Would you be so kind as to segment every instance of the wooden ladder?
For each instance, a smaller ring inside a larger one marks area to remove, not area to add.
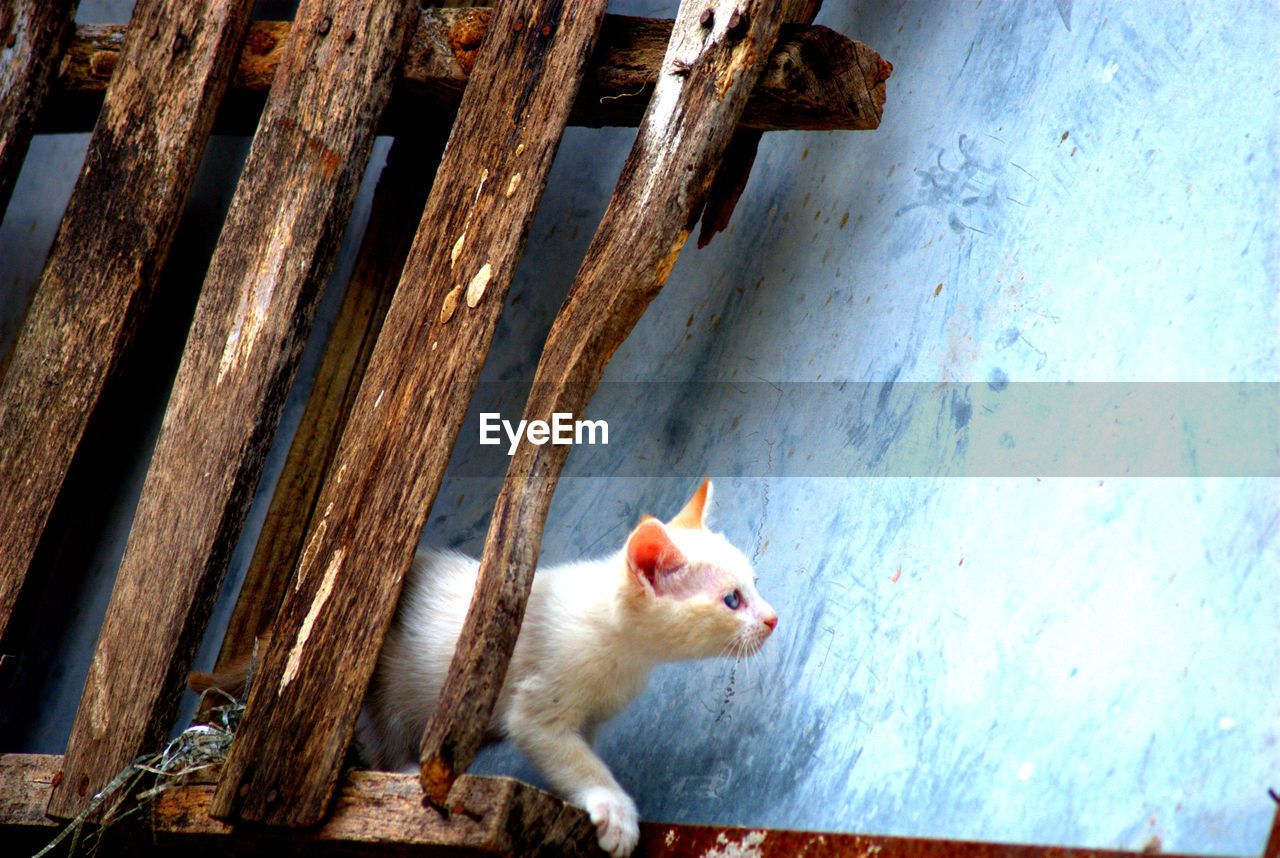
[[[415,9],[403,0],[303,0],[293,24],[248,22],[251,0],[139,0],[128,28],[86,28],[69,41],[74,3],[22,0],[11,28],[28,58],[1,82],[0,202],[6,201],[33,128],[81,128],[102,94],[89,152],[0,386],[0,632],[9,624],[51,509],[105,385],[119,367],[154,289],[205,142],[215,126],[243,130],[260,108],[252,146],[207,273],[65,757],[0,756],[0,784],[28,783],[48,808],[15,805],[0,822],[41,828],[49,817],[74,817],[119,770],[166,735],[255,486],[378,128],[397,133],[346,296],[219,657],[221,664],[250,650],[257,635],[272,629],[230,757],[214,783],[188,785],[183,819],[210,836],[232,837],[240,821],[314,830],[331,810],[364,689],[463,420],[565,125],[638,123],[637,138],[594,239],[545,344],[524,418],[583,413],[609,359],[662,286],[700,215],[705,239],[727,223],[764,129],[875,128],[890,67],[867,47],[810,24],[818,3],[775,0],[684,0],[674,23],[605,16],[605,0],[512,0],[494,9]],[[475,598],[435,717],[423,739],[421,778],[427,809],[396,775],[357,772],[345,778],[328,836],[342,841],[374,837],[502,851],[595,849],[586,815],[533,789],[500,779],[459,778],[477,751],[519,629],[549,504],[568,449],[525,444],[516,450],[494,510]],[[374,836],[333,825],[379,790],[404,797],[404,810]]]

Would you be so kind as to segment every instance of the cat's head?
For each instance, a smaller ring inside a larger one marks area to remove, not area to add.
[[[666,524],[648,516],[630,533],[623,552],[627,575],[627,604],[639,626],[648,631],[658,656],[670,660],[721,656],[748,656],[757,652],[778,623],[777,613],[757,592],[749,560],[722,536],[707,529],[706,523],[712,487],[709,479],[704,481],[684,508]]]

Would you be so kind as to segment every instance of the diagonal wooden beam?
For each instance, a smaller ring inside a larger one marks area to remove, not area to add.
[[[701,210],[710,181],[781,24],[782,0],[685,0],[681,4],[655,92],[608,207],[544,347],[523,417],[551,422],[553,413],[582,414],[609,359],[665,282]],[[494,510],[481,563],[478,583],[434,718],[423,738],[421,772],[426,793],[441,803],[481,746],[515,643],[528,597],[550,500],[569,449],[566,445],[524,443],[516,450]]]
[[[36,121],[57,73],[59,61],[72,36],[78,0],[18,0],[0,7],[0,50],[8,53],[0,70],[0,218],[4,213],[27,150]]]
[[[369,218],[351,277],[275,490],[219,651],[215,673],[252,654],[255,639],[269,631],[301,553],[306,532],[314,512],[323,479],[328,474],[415,233],[439,159],[447,139],[449,125],[442,122],[420,132],[396,137],[375,189]]]
[[[309,330],[316,299],[330,269],[413,20],[414,5],[400,0],[304,0],[205,279],[69,741],[61,785],[54,790],[49,813],[71,816],[130,759],[158,744],[170,729],[182,685],[235,542]]]
[[[225,768],[212,808],[216,816],[294,826],[310,825],[321,819],[328,805],[381,642],[482,367],[516,265],[604,13],[605,0],[512,0],[497,11],[473,70],[414,241],[328,477],[323,486],[302,557],[275,622],[272,641],[250,691],[245,717]]]
[[[730,142],[710,188],[702,216],[697,245],[699,249],[707,246],[715,234],[727,228],[733,212],[748,180],[763,133],[760,129],[739,127]],[[811,24],[819,11],[823,0],[784,0],[783,21],[792,24]]]
[[[784,27],[739,121],[745,127],[761,129],[857,130],[877,127],[884,102],[884,81],[891,67],[869,48],[825,27]],[[673,22],[668,20],[608,15],[570,117],[570,124],[637,126],[654,88]],[[423,9],[394,99],[384,119],[383,132],[398,133],[428,110],[456,108],[489,24],[492,9],[431,9]],[[95,110],[95,101],[113,67],[120,36],[116,26],[80,26],[41,126],[45,131],[71,131],[88,127]],[[225,133],[250,133],[288,37],[290,22],[260,22],[252,24],[229,95],[215,128]]]
[[[253,0],[139,0],[126,33],[119,64],[113,76],[81,170],[0,387],[0,634],[4,629],[49,514],[91,414],[109,377],[128,347],[156,283],[249,18]]]

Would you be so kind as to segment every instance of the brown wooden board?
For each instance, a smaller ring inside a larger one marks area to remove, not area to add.
[[[317,823],[326,809],[385,630],[465,414],[604,11],[604,1],[513,0],[497,13],[477,60],[400,281],[317,506],[301,561],[277,617],[271,643],[250,692],[245,720],[224,772],[213,807],[216,816],[297,826]]]
[[[72,34],[77,0],[18,0],[0,6],[0,50],[4,58],[0,66],[0,218],[5,211],[27,150],[33,130],[57,71],[59,62]]]
[[[710,183],[757,76],[776,39],[781,22],[782,0],[685,0],[681,4],[655,92],[606,212],[544,347],[523,418],[551,422],[555,412],[581,417],[607,362],[664,283],[701,210]],[[421,770],[425,792],[435,801],[443,801],[458,774],[468,766],[481,745],[520,627],[551,497],[570,447],[524,443],[514,453],[490,524],[477,586],[437,709],[423,739]]]
[[[594,831],[584,811],[565,804],[549,793],[508,778],[468,776],[460,783],[455,799],[457,810],[446,817],[422,805],[420,789],[413,775],[363,771],[347,772],[339,788],[332,816],[320,826],[305,832],[254,827],[234,826],[209,815],[218,770],[215,766],[161,792],[137,825],[118,824],[118,830],[103,840],[105,855],[174,854],[189,858],[194,855],[276,856],[304,851],[306,855],[534,855],[559,856],[596,855]],[[43,810],[62,762],[56,755],[0,755],[0,840],[13,848],[16,833],[24,832],[32,852],[56,835],[55,823],[44,816]]]
[[[124,39],[121,58],[108,90],[79,175],[0,387],[0,629],[2,633],[65,475],[107,380],[127,350],[156,283],[248,21],[252,0],[139,0]]]
[[[277,856],[284,854],[366,856],[379,858],[414,855],[525,854],[552,856],[597,855],[594,832],[583,811],[561,803],[547,793],[507,779],[465,775],[456,790],[466,811],[442,818],[432,809],[423,807],[413,775],[352,771],[343,781],[332,817],[312,832],[285,832],[229,826],[209,816],[210,787],[202,782],[176,786],[160,795],[143,828],[101,854],[176,856]],[[762,858],[1084,858],[1137,858],[1145,853],[1055,846],[1038,846],[925,838],[657,823],[642,823],[640,840],[633,858],[683,858],[740,855]],[[54,836],[55,825],[41,813],[61,763],[57,755],[0,755],[0,842],[29,855]]]
[[[870,48],[824,27],[785,27],[739,121],[745,127],[761,129],[863,130],[877,127],[885,98],[884,83],[889,67]],[[570,116],[570,124],[637,126],[650,97],[671,30],[672,21],[609,15]],[[398,133],[434,108],[455,109],[488,26],[491,10],[425,9],[416,28],[396,94],[385,117],[383,132]],[[96,98],[114,66],[120,29],[112,26],[81,26],[68,52],[68,61],[41,121],[43,131],[83,131],[93,119]],[[224,133],[251,133],[266,90],[271,82],[291,24],[287,22],[255,22],[251,27],[230,93],[215,128]]]
[[[129,759],[158,745],[171,727],[182,683],[205,627],[208,611],[236,539],[308,332],[317,296],[331,267],[412,22],[413,6],[400,0],[304,0],[212,259],[129,536],[68,745],[62,785],[54,791],[49,812],[72,817]]]
[[[409,250],[450,126],[440,121],[418,133],[405,133],[395,139],[373,195],[370,215],[343,302],[333,326],[305,408],[276,487],[220,649],[215,672],[253,653],[254,639],[268,631],[298,560],[323,479],[327,474]]]

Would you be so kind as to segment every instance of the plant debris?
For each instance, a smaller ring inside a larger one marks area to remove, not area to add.
[[[44,858],[70,836],[71,843],[66,855],[74,856],[82,845],[88,851],[95,850],[104,833],[120,823],[139,816],[150,807],[153,799],[169,787],[181,783],[192,774],[225,762],[245,708],[245,700],[238,700],[220,689],[211,687],[201,695],[198,711],[203,710],[207,695],[216,695],[226,698],[227,702],[206,710],[199,723],[193,724],[172,740],[159,753],[139,756],[114,777],[101,791],[94,795],[84,811],[66,825],[51,842],[32,858]],[[84,829],[87,822],[96,816],[101,822],[85,835]],[[154,776],[147,787],[148,775]]]

